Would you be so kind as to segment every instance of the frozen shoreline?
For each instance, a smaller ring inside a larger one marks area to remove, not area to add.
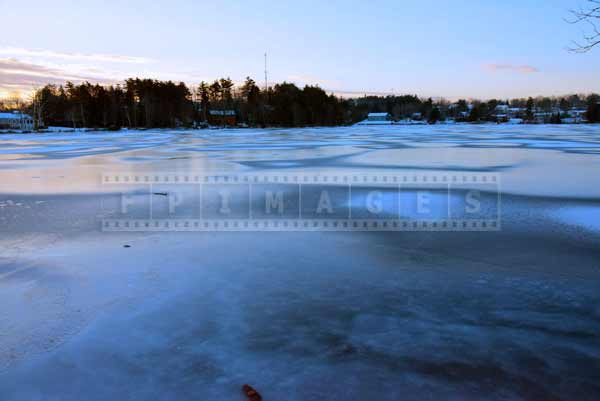
[[[165,130],[172,131],[193,131],[214,130],[261,130],[284,129],[309,129],[346,128],[346,126],[328,127],[329,126],[317,127],[272,127],[264,128],[242,127],[228,127],[210,126],[205,128],[121,128],[117,130],[105,129],[83,128],[59,127],[51,127],[40,130],[14,130],[0,129],[0,134],[34,134],[69,133],[104,132],[140,132]],[[599,126],[599,124],[585,123],[538,124],[540,123],[531,124],[509,122],[505,123],[485,122],[464,122],[449,121],[445,122],[438,122],[432,126],[499,126],[550,126],[548,127],[563,126],[567,127],[574,126]],[[360,122],[348,127],[354,127],[409,126],[428,126],[432,125],[424,121],[415,120],[411,121]]]

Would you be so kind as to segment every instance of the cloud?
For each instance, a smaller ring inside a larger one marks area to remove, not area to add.
[[[149,58],[120,55],[98,54],[73,53],[67,52],[61,52],[49,50],[35,49],[30,49],[11,47],[0,47],[0,55],[11,56],[41,57],[71,60],[99,61],[103,62],[126,63],[135,63],[139,64],[156,62],[157,61]]]
[[[207,81],[211,80],[198,74],[189,72],[163,72],[144,69],[136,66],[128,70],[111,70],[101,67],[84,64],[69,63],[63,64],[58,64],[41,61],[30,62],[14,58],[0,58],[0,99],[14,95],[28,96],[36,88],[42,87],[48,84],[63,85],[68,81],[79,83],[86,81],[105,85],[110,84],[116,84],[123,81],[127,77],[137,76],[146,78],[161,79],[166,79],[191,83],[203,80]]]
[[[535,73],[539,72],[539,69],[535,67],[527,65],[498,64],[491,63],[493,64],[484,64],[483,67],[485,70],[493,72],[503,71],[507,71],[525,74]]]
[[[63,84],[67,81],[78,82],[88,81],[102,83],[110,83],[115,81],[96,74],[82,74],[61,69],[38,64],[23,62],[13,58],[0,59],[0,93],[4,94],[14,92],[22,94],[30,93],[36,87],[40,87],[49,84]]]

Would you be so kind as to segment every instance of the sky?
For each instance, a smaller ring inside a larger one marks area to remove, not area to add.
[[[250,76],[260,83],[264,83],[264,52],[268,53],[268,83],[287,81],[300,85],[316,84],[328,91],[347,96],[368,93],[416,94],[423,97],[468,98],[496,98],[600,92],[600,48],[585,54],[574,54],[567,50],[574,40],[580,40],[587,27],[568,24],[569,10],[585,4],[585,0],[431,0],[427,2],[413,0],[329,1],[136,1],[0,0],[0,98],[19,92],[24,94],[47,83],[61,84],[67,80],[112,83],[134,76],[181,81],[191,85],[228,76],[238,83]]]

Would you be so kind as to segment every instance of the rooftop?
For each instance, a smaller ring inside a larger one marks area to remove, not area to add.
[[[28,115],[23,113],[17,112],[0,112],[0,119],[12,119],[24,117],[25,118],[32,118]]]
[[[209,110],[209,114],[212,115],[227,115],[231,116],[235,115],[235,111],[233,110]]]

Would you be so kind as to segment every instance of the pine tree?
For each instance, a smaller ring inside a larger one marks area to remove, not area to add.
[[[199,85],[198,90],[198,94],[200,98],[200,102],[202,114],[202,119],[205,123],[207,120],[207,115],[209,107],[209,99],[210,95],[209,88],[208,84],[206,82],[202,81]]]
[[[596,95],[590,95],[588,99],[588,105],[586,115],[587,120],[591,123],[595,123],[600,122],[600,96]]]
[[[534,105],[534,101],[532,97],[530,97],[527,99],[526,108],[526,114],[525,119],[528,121],[533,121],[534,117],[533,110]]]
[[[241,89],[242,96],[245,101],[245,114],[248,124],[255,125],[258,121],[259,108],[260,98],[260,90],[253,79],[247,76],[245,82]]]
[[[474,105],[470,112],[468,119],[469,122],[477,122],[480,120],[481,116],[481,114],[480,105]]]
[[[430,114],[428,121],[430,124],[434,124],[440,120],[441,118],[441,113],[438,107],[436,106],[434,106],[431,111]]]

